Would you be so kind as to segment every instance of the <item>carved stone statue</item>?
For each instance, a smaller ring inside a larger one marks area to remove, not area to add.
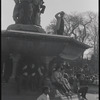
[[[13,19],[15,22],[15,24],[9,25],[7,28],[7,30],[13,30],[28,31],[33,32],[46,33],[44,29],[42,28],[40,24],[40,19],[41,19],[40,17],[42,13],[43,15],[45,8],[45,6],[43,0],[13,0],[15,1],[15,5],[13,13]]]
[[[31,19],[32,14],[33,10],[32,6],[32,2],[31,1],[33,0],[15,0],[15,5],[13,13],[13,18],[16,24],[32,24]]]
[[[32,22],[34,24],[40,26],[40,17],[41,13],[44,13],[45,7],[46,6],[42,4],[44,4],[43,0],[33,0],[33,9]]]
[[[44,13],[45,7],[43,4],[44,4],[43,0],[13,0],[15,1],[15,5],[13,13],[13,18],[16,24],[23,24],[32,25],[36,25],[40,26],[40,17],[41,13]]]

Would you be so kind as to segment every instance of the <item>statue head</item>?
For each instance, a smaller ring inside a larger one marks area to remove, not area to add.
[[[62,17],[66,14],[62,11],[60,14],[61,16]]]
[[[19,0],[14,0],[14,1],[16,4],[19,3]]]

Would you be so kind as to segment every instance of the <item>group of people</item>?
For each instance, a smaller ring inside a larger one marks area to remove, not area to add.
[[[13,13],[13,18],[15,22],[15,24],[21,24],[32,25],[36,25],[40,26],[40,15],[44,13],[45,9],[44,1],[42,0],[13,0],[15,1],[15,5]]]
[[[65,95],[68,99],[69,100],[71,99],[72,100],[72,96],[75,92],[76,93],[79,99],[79,100],[84,99],[82,100],[87,100],[86,95],[86,94],[88,91],[88,86],[82,86],[80,82],[81,76],[81,74],[77,74],[74,76],[74,80],[73,85],[70,85],[68,77],[68,73],[66,78],[65,75],[66,75],[64,67],[61,65],[60,66],[56,66],[55,70],[52,72],[51,81],[52,84],[55,88],[57,90],[63,95]],[[49,95],[50,91],[50,87],[44,87],[45,91],[46,92],[42,92],[44,93],[40,95],[37,99],[38,100],[50,100]]]
[[[81,74],[76,74],[74,77],[73,85],[70,85],[68,76],[68,74],[66,78],[64,74],[65,74],[64,67],[63,69],[62,64],[61,66],[57,66],[56,70],[53,72],[52,76],[51,80],[52,78],[52,83],[55,87],[55,88],[61,92],[61,93],[65,95],[69,98],[72,98],[73,93],[77,93],[79,98],[81,98],[81,97],[87,100],[86,95],[86,94],[88,90],[88,86],[86,85],[82,85],[80,82],[81,76],[82,78]]]
[[[65,78],[64,77],[64,72],[62,67],[60,66],[58,67],[56,67],[56,68],[52,75],[51,79],[52,83],[60,92],[68,97],[69,96],[71,96],[71,87],[67,79]]]
[[[37,63],[23,60],[24,61],[20,60],[19,65],[17,66],[15,79],[17,84],[17,93],[20,93],[22,87],[27,90],[28,89],[30,89],[34,91],[35,90],[40,89],[45,86],[45,72],[46,74],[45,66],[43,64],[39,64],[39,66]],[[61,64],[55,64],[55,68],[52,68],[55,70],[52,70],[52,75],[51,73],[49,77],[47,78],[50,79],[51,83],[55,88],[57,90],[63,95],[66,95],[68,99],[71,98],[72,98],[73,92],[78,94],[79,99],[81,97],[85,99],[86,99],[86,94],[88,90],[88,86],[82,86],[81,82],[80,82],[82,77],[81,74],[78,74],[74,75],[73,87],[72,84],[70,86],[69,78],[68,74],[65,73],[65,69],[63,65]],[[12,64],[11,55],[9,59],[6,58],[5,69],[4,79],[8,82],[9,79],[11,75],[13,66]],[[40,100],[42,99],[37,99]],[[46,98],[45,100],[47,100]]]

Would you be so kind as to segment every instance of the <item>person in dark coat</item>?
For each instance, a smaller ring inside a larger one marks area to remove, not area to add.
[[[63,80],[63,76],[61,72],[62,67],[57,67],[53,74],[52,75],[51,79],[52,83],[52,85],[54,85],[57,90],[62,94],[66,96],[67,96],[68,99],[70,97],[71,99],[71,93],[69,89],[69,88],[66,87],[64,81]]]
[[[79,100],[82,96],[83,99],[87,100],[86,96],[87,90],[88,92],[88,87],[83,85],[82,86],[80,82],[81,76],[81,74],[77,74],[75,78],[74,79],[74,91],[78,94]]]

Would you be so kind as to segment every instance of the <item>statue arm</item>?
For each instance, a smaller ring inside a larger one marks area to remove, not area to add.
[[[65,12],[62,11],[60,12],[58,12],[55,16],[55,18],[60,18],[59,14],[60,16],[60,14]]]
[[[59,13],[60,15],[62,11],[60,12],[58,12],[55,16],[55,18],[59,18]]]
[[[46,6],[45,5],[41,5],[42,10],[39,12],[44,13]]]

